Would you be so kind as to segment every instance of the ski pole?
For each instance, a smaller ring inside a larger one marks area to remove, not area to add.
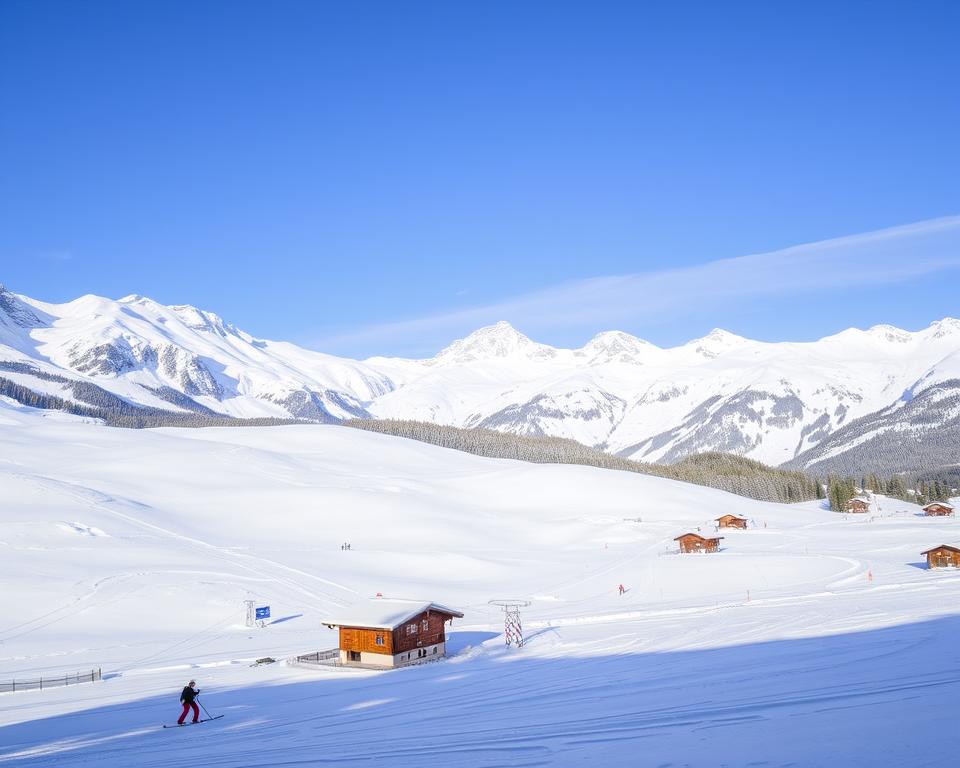
[[[196,697],[197,701],[204,712],[207,715],[208,719],[213,719],[213,716],[206,709],[202,702],[199,698],[199,693]]]

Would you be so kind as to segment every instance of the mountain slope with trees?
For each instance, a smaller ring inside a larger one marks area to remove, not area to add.
[[[482,428],[464,429],[425,422],[397,420],[349,420],[344,426],[412,439],[485,457],[513,459],[535,463],[576,464],[658,476],[723,490],[753,499],[783,502],[796,502],[822,497],[818,482],[802,472],[775,469],[753,460],[722,453],[706,453],[688,457],[674,464],[651,464],[633,461],[597,450],[568,439],[545,437],[524,437]]]

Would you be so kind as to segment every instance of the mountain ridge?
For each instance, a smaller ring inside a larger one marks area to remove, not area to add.
[[[724,451],[776,465],[820,465],[845,452],[842,444],[825,457],[817,447],[859,420],[883,412],[885,433],[898,423],[898,401],[915,398],[934,386],[951,391],[960,374],[960,319],[943,318],[916,332],[881,324],[864,330],[852,328],[812,341],[765,342],[748,339],[718,328],[684,344],[664,349],[621,330],[599,332],[579,348],[565,349],[536,342],[505,321],[481,328],[425,359],[374,357],[356,361],[252,336],[215,313],[184,304],[166,306],[136,293],[114,300],[89,294],[61,304],[43,302],[0,288],[0,361],[31,363],[41,372],[93,384],[140,407],[199,413],[209,411],[223,417],[331,422],[356,418],[409,419],[459,427],[485,427],[520,435],[563,437],[634,460],[667,463],[704,451]],[[920,399],[905,422],[928,431],[940,424],[934,405],[949,394]],[[71,393],[17,371],[15,384],[71,401]]]

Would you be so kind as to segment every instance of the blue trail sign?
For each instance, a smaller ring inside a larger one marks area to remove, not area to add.
[[[255,610],[255,617],[257,620],[261,620],[269,618],[271,614],[269,605],[264,607],[257,607]]]

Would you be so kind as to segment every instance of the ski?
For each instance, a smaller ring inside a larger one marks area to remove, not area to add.
[[[206,718],[201,719],[196,722],[186,722],[182,724],[165,724],[161,726],[164,728],[176,728],[185,727],[190,725],[199,724],[210,721],[220,719],[225,716],[221,714],[217,716]]]

